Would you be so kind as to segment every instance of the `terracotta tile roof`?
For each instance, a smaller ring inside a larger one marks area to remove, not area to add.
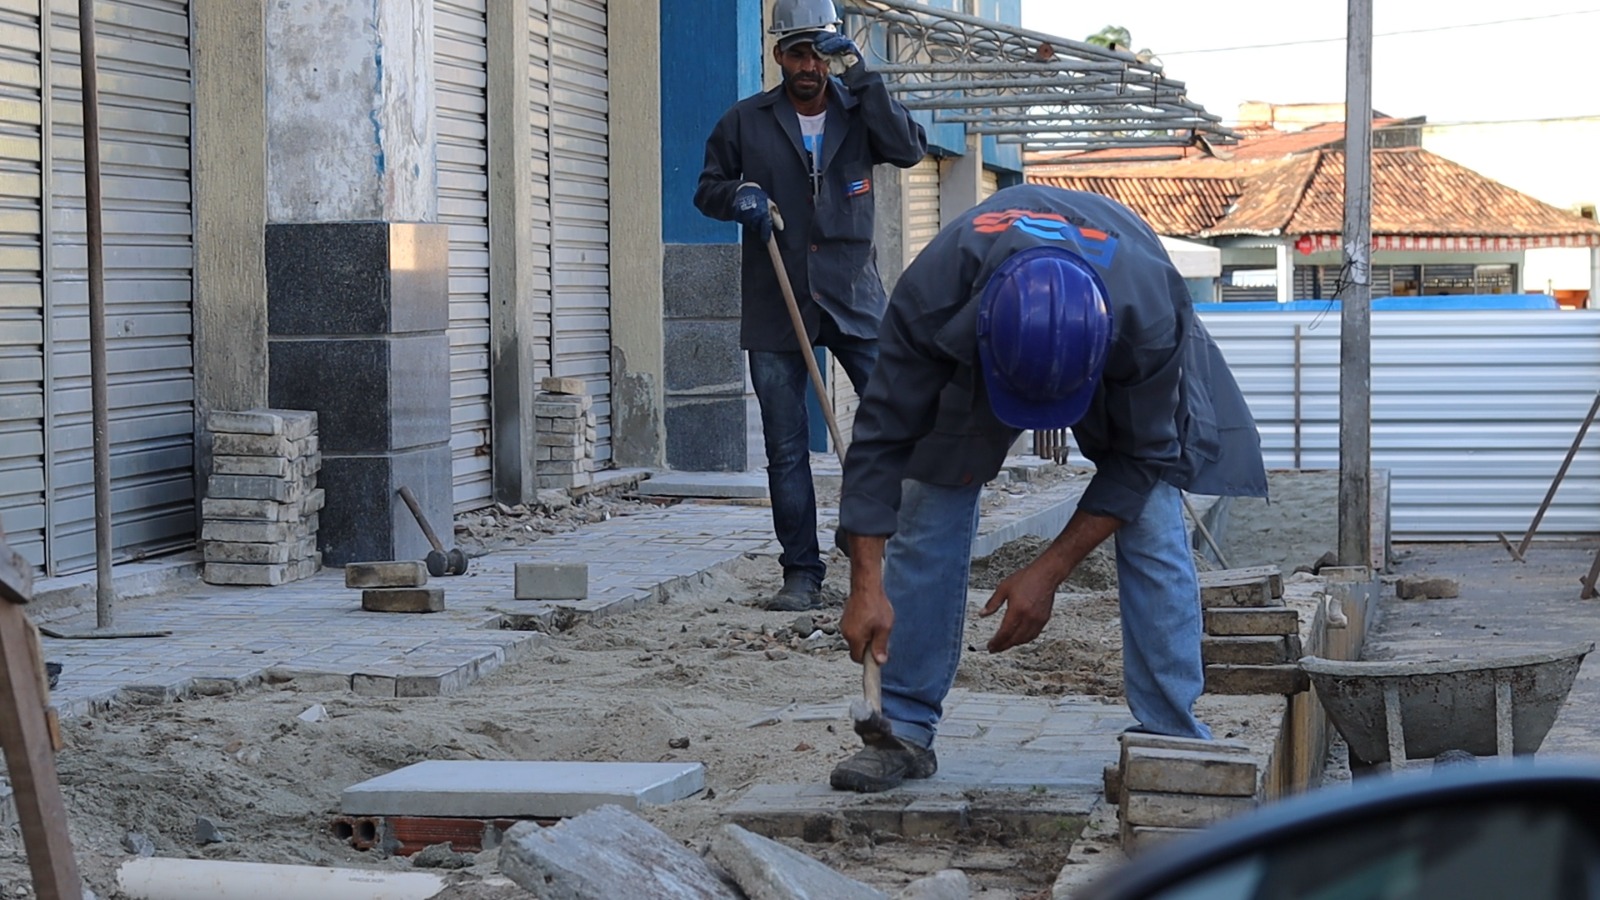
[[[1344,155],[1341,151],[1315,150],[1272,160],[1253,158],[1222,160],[1206,157],[1166,162],[1033,167],[1027,171],[1027,180],[1100,193],[1114,197],[1147,218],[1159,233],[1200,238],[1251,235],[1337,235],[1342,231]],[[1524,242],[1518,246],[1600,246],[1600,224],[1537,200],[1419,147],[1374,150],[1373,235],[1380,238],[1430,238]],[[1230,202],[1219,206],[1218,195],[1226,190]]]
[[[1158,234],[1187,235],[1200,233],[1221,219],[1242,190],[1238,182],[1229,178],[1194,177],[1125,177],[1103,176],[1076,177],[1048,176],[1030,177],[1029,181],[1106,196],[1138,212]]]
[[[1477,237],[1535,237],[1600,236],[1600,224],[1542,202],[1440,156],[1416,147],[1374,151],[1373,233],[1391,235]],[[1300,204],[1288,222],[1288,232],[1297,234],[1336,233],[1342,231],[1345,160],[1343,152],[1321,151],[1320,162]]]
[[[1268,127],[1256,128],[1241,127],[1235,129],[1241,138],[1236,144],[1219,145],[1219,150],[1231,159],[1243,161],[1274,160],[1315,150],[1335,147],[1345,139],[1345,125],[1341,121],[1315,125],[1296,131],[1282,131]],[[1030,162],[1042,168],[1067,158],[1074,160],[1067,168],[1074,168],[1093,163],[1124,163],[1128,160],[1156,156],[1171,157],[1174,162],[1213,158],[1196,146],[1168,148],[1118,147],[1076,153],[1036,154]],[[1404,118],[1380,117],[1373,120],[1374,130],[1404,127],[1412,123]]]

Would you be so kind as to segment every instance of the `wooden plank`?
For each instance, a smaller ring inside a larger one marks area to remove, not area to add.
[[[81,900],[83,894],[67,826],[66,812],[59,785],[35,650],[23,606],[13,602],[0,602],[0,741],[12,783],[26,851],[36,893],[40,900]]]

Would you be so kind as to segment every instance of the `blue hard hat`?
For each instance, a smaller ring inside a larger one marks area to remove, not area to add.
[[[1091,265],[1078,255],[1062,248],[1044,246],[1027,249],[1010,257],[990,276],[981,294],[978,321],[978,342],[985,383],[992,410],[1001,422],[1018,429],[1047,429],[1073,426],[1083,417],[1099,383],[1111,343],[1112,321],[1105,285]]]

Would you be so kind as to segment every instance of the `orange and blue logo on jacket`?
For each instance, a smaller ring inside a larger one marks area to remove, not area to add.
[[[1109,266],[1116,252],[1118,239],[1105,231],[1075,224],[1058,214],[1018,209],[979,214],[974,220],[973,227],[977,233],[996,234],[1015,228],[1035,237],[1046,240],[1076,243],[1081,256],[1096,265]]]
[[[846,188],[846,196],[851,198],[861,196],[870,192],[872,187],[870,178],[849,182]]]

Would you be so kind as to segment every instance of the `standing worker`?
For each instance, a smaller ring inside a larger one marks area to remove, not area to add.
[[[1089,552],[1115,533],[1126,699],[1141,731],[1200,739],[1212,736],[1192,712],[1203,685],[1199,584],[1184,525],[1181,490],[1225,496],[1266,496],[1266,480],[1258,433],[1244,398],[1155,233],[1132,211],[1102,196],[1026,184],[1000,191],[942,230],[901,277],[882,324],[880,365],[856,413],[854,439],[845,464],[840,520],[850,546],[851,588],[840,627],[855,661],[870,653],[882,666],[883,709],[898,740],[863,750],[836,766],[830,781],[838,789],[874,792],[935,773],[934,736],[962,649],[970,557],[982,486],[996,475],[1021,430],[1073,427],[1076,442],[1097,469],[1063,532],[1032,563],[1001,582],[979,615],[1006,612],[987,649],[995,654],[1035,639],[1050,619],[1056,590]]]
[[[771,31],[778,38],[772,54],[784,73],[782,85],[740,101],[722,116],[709,137],[694,203],[706,215],[743,224],[741,347],[748,352],[751,378],[760,408],[775,531],[782,548],[783,588],[764,604],[768,609],[798,611],[820,607],[825,568],[817,537],[816,503],[809,458],[809,430],[805,396],[809,372],[766,247],[775,230],[769,204],[775,204],[784,226],[775,235],[806,329],[805,346],[827,346],[840,361],[858,394],[864,390],[877,356],[876,333],[887,301],[875,262],[873,166],[886,162],[902,168],[918,163],[927,152],[924,130],[888,92],[880,75],[869,71],[853,41],[838,32],[839,18],[831,0],[776,0]],[[842,77],[832,78],[829,66],[842,68]]]

